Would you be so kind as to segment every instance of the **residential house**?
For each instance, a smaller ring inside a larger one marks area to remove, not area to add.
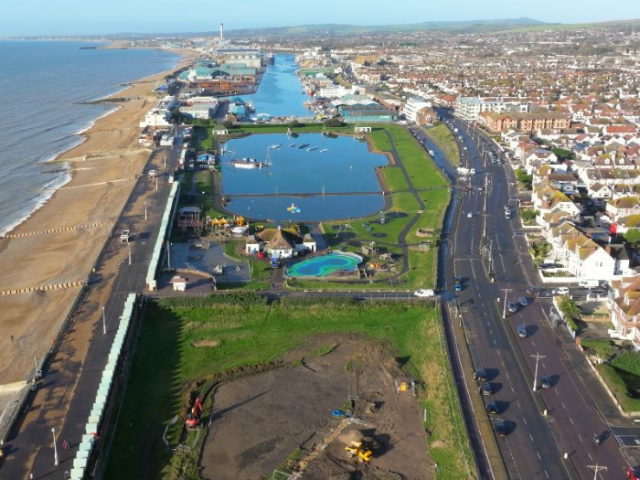
[[[610,320],[613,327],[608,333],[612,337],[631,341],[636,350],[640,350],[640,276],[630,276],[613,280],[610,284],[611,288],[609,292],[607,303],[610,316]]]
[[[605,212],[613,222],[617,222],[620,219],[632,215],[636,215],[640,214],[640,198],[637,196],[628,196],[620,198],[609,200],[606,205]]]

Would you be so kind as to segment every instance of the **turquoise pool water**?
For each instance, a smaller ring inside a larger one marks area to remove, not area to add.
[[[330,275],[339,270],[347,270],[352,271],[356,270],[358,264],[362,262],[362,258],[354,254],[331,253],[323,256],[317,257],[294,264],[287,269],[286,275],[290,277],[322,277]]]

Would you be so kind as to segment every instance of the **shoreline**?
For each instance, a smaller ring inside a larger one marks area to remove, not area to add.
[[[58,163],[63,164],[65,168],[70,168],[69,159],[77,157],[72,153],[77,150],[82,150],[82,146],[86,144],[97,125],[102,121],[106,121],[124,107],[124,105],[113,105],[100,114],[73,134],[75,141],[62,151],[36,162],[36,164],[45,165]],[[29,212],[0,230],[0,239],[14,233],[38,213],[42,211],[58,192],[61,189],[73,182],[75,176],[73,172],[68,172],[63,178],[54,182],[55,186],[49,187],[45,186],[35,202],[34,206]],[[114,98],[127,91],[134,90],[142,84],[147,85],[161,80],[154,78],[160,75],[165,76],[176,71],[183,63],[187,62],[186,53],[180,50],[168,50],[178,56],[175,65],[169,69],[130,81],[129,86],[117,85],[115,91],[102,96],[98,100]]]

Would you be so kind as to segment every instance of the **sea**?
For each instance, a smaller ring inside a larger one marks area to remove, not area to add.
[[[4,234],[20,223],[48,200],[58,188],[70,180],[69,174],[42,172],[62,168],[57,164],[44,164],[61,153],[82,142],[81,133],[91,127],[97,119],[112,112],[115,107],[108,105],[85,105],[77,103],[102,98],[127,88],[122,84],[169,69],[177,65],[180,57],[172,52],[152,50],[122,50],[80,49],[84,47],[101,45],[94,43],[72,42],[0,41],[0,89],[3,101],[3,113],[0,117],[0,215],[0,235]]]

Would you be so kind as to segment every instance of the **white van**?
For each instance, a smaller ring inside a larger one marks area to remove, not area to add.
[[[598,287],[599,285],[599,281],[597,280],[583,280],[579,282],[579,286],[585,288],[589,288]]]

